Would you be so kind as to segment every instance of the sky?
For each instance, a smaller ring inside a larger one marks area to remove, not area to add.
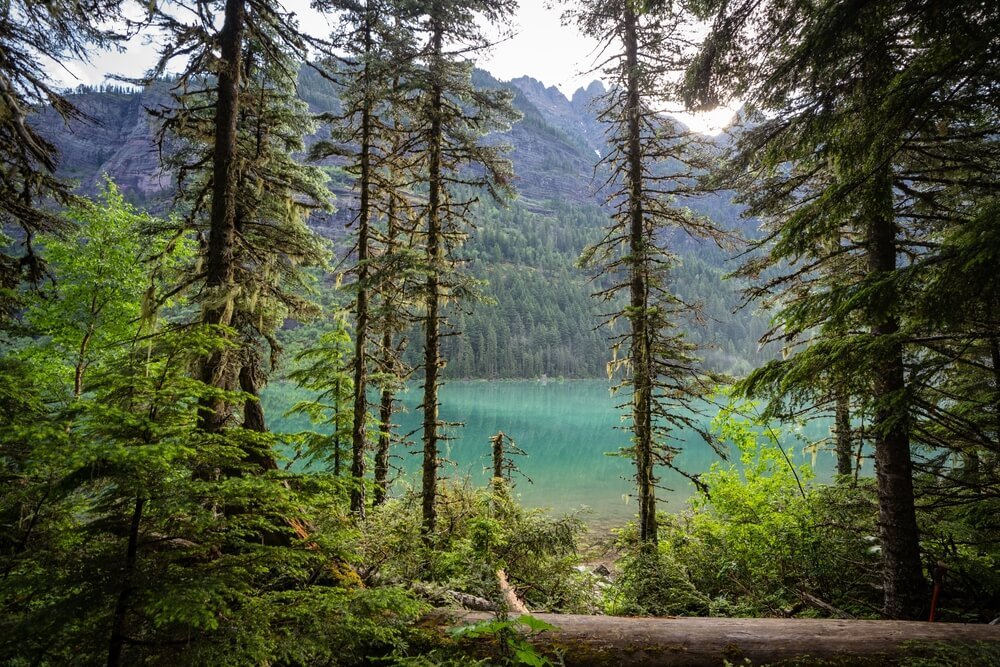
[[[513,24],[514,36],[500,42],[479,62],[479,66],[504,81],[526,75],[536,79],[548,86],[555,86],[568,97],[577,89],[600,77],[593,70],[598,56],[596,41],[581,35],[575,27],[561,25],[562,9],[549,7],[551,0],[522,0]],[[96,52],[89,63],[71,63],[62,69],[52,68],[54,76],[62,86],[73,87],[79,84],[96,85],[106,82],[111,75],[138,77],[154,62],[157,50],[155,40],[146,35],[132,39],[122,53],[108,51]],[[298,15],[300,24],[316,35],[327,36],[333,27],[326,17],[310,9],[308,0],[286,0],[284,5]],[[674,113],[692,129],[715,135],[732,119],[733,110],[720,109],[713,112],[698,115]]]

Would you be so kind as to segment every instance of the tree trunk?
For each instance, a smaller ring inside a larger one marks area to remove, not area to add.
[[[234,275],[233,255],[235,240],[235,223],[237,168],[237,128],[239,113],[239,94],[245,21],[244,0],[226,0],[223,25],[220,34],[220,46],[223,65],[218,72],[212,180],[212,197],[206,271],[206,284],[208,300],[203,309],[201,322],[211,325],[229,325],[232,317],[232,294]],[[232,369],[224,351],[215,351],[204,361],[201,375],[204,382],[214,387],[227,388],[232,387]],[[225,423],[228,406],[221,398],[208,399],[201,407],[198,424],[202,429],[211,432],[219,431]]]
[[[354,369],[351,480],[350,510],[363,519],[365,514],[364,476],[365,472],[365,453],[367,449],[365,424],[367,415],[367,346],[369,319],[369,236],[371,165],[371,133],[372,127],[369,70],[366,58],[364,69],[364,77],[366,92],[361,115],[360,174],[360,199],[358,221],[358,261]],[[366,9],[364,45],[366,55],[370,53],[372,47],[370,5]]]
[[[813,664],[850,666],[899,664],[904,658],[924,656],[930,644],[969,648],[981,641],[990,647],[1000,643],[1000,627],[984,625],[888,621],[866,621],[829,619],[635,618],[536,613],[532,616],[557,627],[553,631],[531,634],[527,639],[541,652],[554,657],[558,651],[567,666],[715,666],[724,664]],[[437,614],[434,620],[451,627],[496,619],[494,614],[481,612]],[[472,642],[478,655],[496,656],[496,639],[487,636]]]
[[[380,408],[380,429],[374,464],[374,489],[373,506],[383,505],[388,496],[388,482],[389,460],[392,432],[392,420],[394,400],[394,393],[386,387],[381,393]],[[391,344],[391,335],[387,333],[383,335],[383,347]]]
[[[875,441],[876,478],[878,490],[880,538],[883,562],[884,612],[889,618],[914,619],[922,617],[926,584],[922,574],[913,490],[908,411],[902,343],[891,340],[899,331],[898,318],[892,313],[895,297],[891,290],[884,290],[874,298],[870,311],[870,332],[875,339],[885,341],[878,358],[873,360],[874,394],[878,402],[872,424]],[[872,181],[869,208],[866,212],[869,279],[881,280],[896,270],[897,255],[891,182],[887,167],[869,177]]]
[[[504,481],[504,449],[503,445],[505,434],[501,431],[491,438],[492,453],[493,475],[494,480]]]
[[[133,593],[140,529],[145,500],[141,498],[136,498],[130,523],[125,565],[122,575],[121,586],[112,617],[112,624],[107,667],[117,667],[121,662],[121,656],[126,637],[125,632],[126,621],[130,599]]]
[[[994,384],[994,415],[996,430],[994,442],[1000,446],[1000,339],[996,336],[990,336],[990,342],[991,360]]]
[[[864,227],[867,258],[867,280],[875,284],[866,315],[876,355],[871,361],[873,399],[875,404],[872,426],[874,435],[876,478],[879,509],[879,529],[883,571],[884,613],[888,618],[915,619],[923,617],[926,585],[922,573],[913,489],[909,410],[902,343],[897,337],[900,329],[898,316],[894,312],[899,296],[889,280],[896,271],[898,257],[890,150],[885,139],[871,136],[862,146],[860,177],[865,178],[860,214]],[[891,81],[891,58],[877,35],[881,18],[874,6],[866,18],[872,31],[871,40],[876,50],[865,60],[863,76],[859,78],[860,94],[869,115],[867,122],[873,129],[878,123],[877,115],[885,92]]]
[[[853,456],[852,437],[850,418],[850,394],[840,386],[836,389],[835,406],[835,443],[837,462],[837,471],[841,481],[849,479],[853,472],[852,463]]]
[[[251,362],[243,365],[240,370],[239,377],[240,389],[251,396],[244,403],[244,415],[243,428],[261,433],[267,432],[264,412],[260,400],[260,388],[257,383],[254,366]],[[248,462],[258,466],[263,470],[278,470],[278,463],[270,451],[253,448],[246,448],[245,457]]]
[[[73,394],[74,398],[78,398],[83,395],[84,383],[84,375],[88,364],[87,359],[87,354],[90,342],[94,333],[94,323],[92,319],[88,324],[86,331],[82,339],[78,349],[77,360],[74,371],[74,387]]]
[[[239,377],[240,389],[251,396],[244,401],[244,413],[243,428],[262,433],[267,432],[265,417],[260,401],[259,389],[256,383],[254,375],[254,369],[252,364],[246,364],[241,367]]]
[[[426,299],[423,412],[422,515],[422,533],[426,542],[430,543],[436,526],[436,511],[435,506],[438,465],[438,398],[440,359],[440,312],[441,292],[439,282],[443,253],[441,243],[442,147],[442,112],[443,94],[442,85],[436,76],[443,53],[443,28],[436,4],[431,19],[433,27],[431,72],[432,80],[429,103],[429,110],[431,118],[429,140],[428,197],[426,253],[429,267],[426,283]]]
[[[341,381],[339,376],[335,383],[334,406],[334,432],[333,436],[334,452],[334,476],[338,478],[341,474],[342,465],[341,448],[340,416],[341,412]]]
[[[626,3],[624,12],[627,79],[628,133],[626,150],[629,208],[630,297],[631,349],[630,355],[633,393],[632,423],[639,502],[640,540],[644,543],[655,545],[657,541],[655,482],[653,467],[652,417],[652,400],[653,384],[649,321],[649,299],[647,279],[648,265],[648,241],[644,230],[643,187],[643,162],[640,118],[641,108],[638,73],[637,17],[630,3]]]
[[[392,438],[392,420],[395,395],[390,385],[386,384],[382,390],[380,400],[380,429],[374,464],[374,493],[373,504],[377,506],[383,504],[388,497],[388,483],[389,461]],[[380,350],[382,372],[388,374],[398,368],[398,358],[393,342],[394,319],[389,309],[395,294],[400,293],[393,279],[388,278],[388,287],[384,292],[385,305],[384,328]],[[391,193],[388,205],[387,222],[388,226],[385,253],[391,257],[395,254],[397,230],[395,203]],[[393,86],[399,85],[397,80]]]

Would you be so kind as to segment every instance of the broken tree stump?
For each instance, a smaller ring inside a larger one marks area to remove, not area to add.
[[[922,655],[928,644],[969,645],[984,641],[1000,647],[1000,627],[987,625],[892,621],[823,619],[638,618],[552,614],[533,614],[537,618],[555,626],[557,630],[529,635],[528,639],[541,652],[551,655],[561,651],[566,665],[676,665],[680,666],[721,665],[725,659],[736,665],[747,659],[754,665],[781,663],[837,665],[876,665],[891,664],[900,657]],[[445,615],[441,620],[452,627],[496,618],[491,614],[460,612]]]

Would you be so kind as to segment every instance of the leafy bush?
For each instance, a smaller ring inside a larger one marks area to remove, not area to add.
[[[710,606],[709,598],[697,590],[691,581],[685,567],[667,551],[661,549],[653,550],[638,543],[636,525],[630,524],[619,533],[618,546],[622,554],[617,563],[618,575],[605,592],[605,610],[607,614],[631,616],[689,616],[706,614]]]
[[[421,580],[500,602],[496,571],[503,568],[512,585],[532,609],[585,613],[593,610],[592,577],[575,569],[579,559],[577,543],[584,526],[576,515],[550,519],[539,510],[524,510],[504,491],[471,488],[468,484],[441,484],[438,495],[438,531],[433,537],[433,549],[428,549],[419,532],[419,496],[406,493],[372,512],[362,547],[362,577],[369,581],[405,582]]]
[[[714,424],[723,438],[734,443],[741,456],[739,465],[715,466],[700,478],[708,490],[692,499],[689,511],[662,518],[660,553],[684,566],[693,586],[713,600],[712,613],[731,615],[782,615],[820,612],[811,596],[858,616],[874,615],[880,606],[878,556],[873,485],[864,480],[853,486],[824,486],[811,483],[812,471],[808,466],[793,466],[793,452],[780,449],[777,432],[765,425],[737,419],[732,410],[722,411]]]

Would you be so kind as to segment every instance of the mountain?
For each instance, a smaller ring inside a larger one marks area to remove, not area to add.
[[[594,330],[609,307],[590,298],[595,287],[575,263],[583,248],[599,240],[607,214],[594,187],[595,163],[607,151],[594,102],[606,91],[598,80],[567,98],[559,90],[526,76],[502,83],[483,70],[474,71],[474,82],[481,87],[508,88],[523,119],[496,140],[511,144],[518,198],[508,207],[484,201],[477,212],[477,229],[463,249],[471,273],[489,282],[485,296],[497,305],[477,304],[471,311],[454,313],[455,328],[464,334],[446,339],[449,375],[468,377],[602,376],[609,356],[606,330]],[[71,98],[89,119],[65,124],[53,111],[42,111],[34,122],[62,150],[61,174],[77,180],[83,193],[95,192],[106,173],[133,202],[159,214],[169,209],[173,188],[170,175],[161,169],[155,130],[145,109],[169,102],[168,84],[163,82],[142,91],[80,89]],[[672,275],[674,289],[688,300],[701,303],[710,327],[688,325],[690,339],[706,345],[705,360],[718,370],[743,373],[762,359],[755,342],[764,329],[763,320],[746,311],[732,312],[737,303],[736,286],[722,279],[730,269],[723,253],[713,246],[677,233],[669,238],[682,260]],[[344,237],[354,197],[348,181],[332,181],[338,212],[312,218],[311,225],[336,242]],[[305,67],[299,81],[299,94],[316,112],[335,109],[339,103],[329,82]],[[691,205],[726,226],[739,226],[739,209],[724,195],[717,195]],[[312,336],[310,327],[301,327],[288,335],[297,339]]]

